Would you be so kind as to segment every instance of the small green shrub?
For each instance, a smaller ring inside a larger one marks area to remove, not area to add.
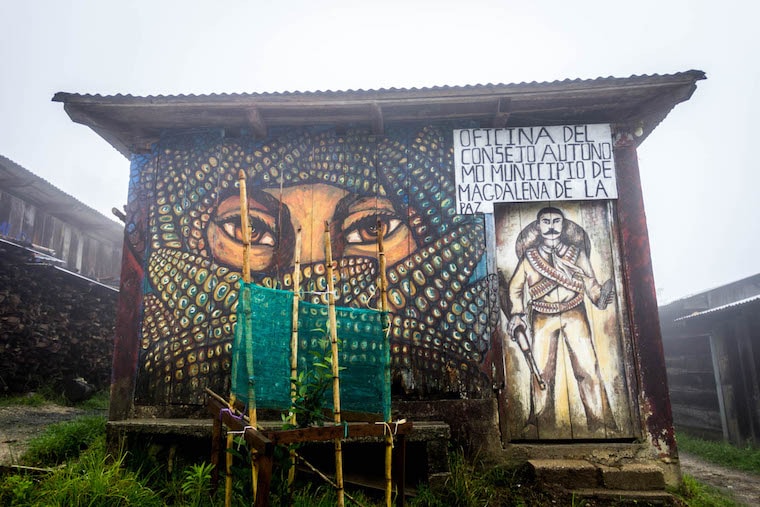
[[[192,465],[184,470],[181,486],[181,491],[186,505],[195,507],[199,507],[207,505],[212,505],[211,484],[211,477],[213,466],[210,462]]]
[[[86,416],[55,424],[47,427],[43,433],[30,441],[27,451],[22,455],[21,460],[25,464],[37,466],[52,466],[60,464],[69,459],[77,457],[82,450],[87,448],[92,442],[105,434],[106,421],[104,417],[98,416]]]
[[[34,486],[34,482],[29,478],[23,475],[11,475],[3,478],[0,482],[0,505],[15,506],[28,505]]]

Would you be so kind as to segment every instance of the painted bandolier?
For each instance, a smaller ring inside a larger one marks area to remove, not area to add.
[[[226,396],[230,388],[231,350],[236,326],[242,245],[237,177],[242,170],[248,189],[252,283],[292,291],[295,278],[300,278],[302,301],[327,304],[328,275],[324,261],[324,222],[329,222],[334,261],[335,305],[379,309],[377,235],[382,230],[385,249],[393,411],[415,420],[443,420],[450,426],[453,438],[470,452],[495,459],[526,460],[574,459],[602,472],[588,475],[592,487],[619,489],[608,471],[632,463],[654,467],[665,482],[677,483],[679,472],[669,404],[636,153],[636,148],[678,103],[689,99],[704,73],[691,71],[678,74],[554,82],[399,90],[157,97],[55,95],[73,119],[90,126],[132,161],[111,405],[112,424],[148,416],[184,418],[201,412],[207,387]],[[540,223],[545,214],[557,215],[563,221],[555,236]],[[504,165],[473,158],[499,155]],[[295,251],[297,230],[303,234],[299,253]],[[298,277],[292,270],[300,253]],[[362,351],[340,350],[345,357]]]

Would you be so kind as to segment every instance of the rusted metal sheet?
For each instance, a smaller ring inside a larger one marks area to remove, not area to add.
[[[622,133],[615,146],[615,157],[618,168],[618,183],[621,190],[618,202],[618,217],[620,225],[624,277],[631,325],[631,333],[637,364],[640,369],[639,382],[642,416],[647,437],[663,456],[676,456],[676,447],[664,357],[646,221],[636,149],[631,135]]]

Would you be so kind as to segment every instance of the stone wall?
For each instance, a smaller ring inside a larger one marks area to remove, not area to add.
[[[118,291],[91,281],[76,274],[37,262],[29,250],[3,241],[0,245],[0,393],[21,393],[47,385],[59,388],[63,381],[81,376],[100,389],[110,386],[114,323]]]

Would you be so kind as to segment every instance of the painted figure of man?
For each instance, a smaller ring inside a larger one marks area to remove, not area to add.
[[[526,227],[517,238],[516,247],[519,263],[509,283],[510,316],[507,328],[509,335],[520,344],[533,373],[531,407],[528,423],[536,426],[556,424],[554,400],[556,392],[565,385],[564,380],[556,377],[558,361],[565,360],[560,355],[563,348],[573,372],[568,372],[567,379],[575,379],[589,428],[592,432],[615,423],[605,420],[608,402],[602,379],[585,304],[586,297],[599,309],[605,309],[614,297],[613,281],[609,280],[601,284],[597,281],[589,260],[590,244],[587,234],[580,226],[567,219],[559,208],[546,207],[537,212],[537,220]]]

